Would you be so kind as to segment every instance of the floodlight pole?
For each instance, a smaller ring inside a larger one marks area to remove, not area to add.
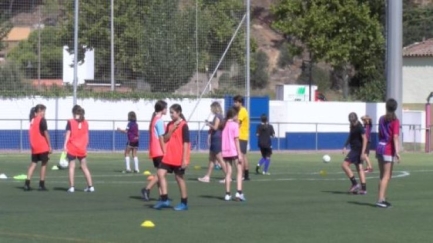
[[[77,95],[78,75],[78,31],[79,23],[78,19],[79,13],[79,0],[75,0],[75,8],[74,27],[74,65],[73,84],[73,104],[76,105],[77,103]]]
[[[387,63],[386,68],[387,90],[387,94],[386,92],[387,99],[394,98],[398,103],[398,109],[396,110],[396,114],[399,119],[401,124],[403,124],[402,109],[403,102],[402,87],[402,50],[403,46],[402,35],[402,23],[403,5],[402,0],[388,0],[387,5],[387,51],[386,53],[387,57],[386,59]],[[400,144],[402,147],[401,138],[403,136],[398,136],[400,137]]]
[[[250,60],[251,56],[250,49],[250,26],[251,18],[250,14],[251,8],[251,0],[246,0],[246,90],[245,94],[246,102],[246,106],[248,110],[249,113],[251,113],[250,100]]]
[[[111,0],[111,38],[110,43],[111,41],[111,91],[114,91],[115,87],[115,77],[114,72],[115,74],[114,56],[114,0]]]

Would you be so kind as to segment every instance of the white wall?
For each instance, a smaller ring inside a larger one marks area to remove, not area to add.
[[[322,132],[346,132],[348,129],[348,115],[351,111],[357,113],[359,118],[367,113],[371,117],[373,121],[377,121],[380,116],[385,113],[385,105],[382,103],[334,102],[297,102],[275,101],[270,101],[270,122],[275,123],[279,122],[290,123],[285,125],[281,124],[278,132],[278,125],[276,131],[280,137],[285,135],[286,132],[313,132],[317,131]]]
[[[379,117],[385,113],[385,103],[337,102],[300,102],[278,101],[272,100],[270,104],[270,122],[273,123],[278,137],[285,137],[286,132],[349,132],[348,114],[353,111],[360,116],[367,114],[372,118],[374,124],[378,122]],[[147,129],[155,101],[151,100],[127,101],[106,101],[90,99],[79,99],[78,104],[84,107],[86,112],[86,117],[92,130],[110,130],[119,127],[125,127],[127,123],[127,113],[132,110],[137,113],[140,129],[145,130]],[[0,114],[0,128],[5,129],[27,129],[29,109],[39,103],[44,103],[47,107],[46,117],[50,129],[64,129],[66,122],[71,116],[72,98],[51,99],[37,98],[13,99],[4,99],[0,101],[3,108]],[[402,120],[403,126],[403,137],[406,142],[414,142],[414,137],[417,142],[425,141],[424,130],[416,130],[404,125],[418,125],[417,128],[425,129],[425,111],[404,111]],[[224,99],[202,99],[191,117],[189,125],[192,130],[204,129],[204,120],[211,120],[210,104],[214,101],[219,101],[224,108]],[[166,100],[169,105],[178,103],[182,106],[184,115],[188,119],[198,101],[194,99],[183,99],[181,100]],[[163,118],[167,121],[171,120],[168,114]],[[373,126],[373,131],[377,132],[377,127]]]
[[[138,121],[149,121],[154,108],[155,101],[150,100],[128,101],[123,100],[115,101],[108,101],[89,99],[80,99],[76,102],[85,109],[86,115],[86,119],[90,121],[89,125],[92,130],[103,130],[126,126],[127,122],[127,114],[130,110],[136,112]],[[71,117],[71,111],[73,104],[73,98],[50,99],[34,97],[36,98],[14,99],[4,99],[0,101],[4,111],[0,115],[0,127],[3,129],[19,129],[21,126],[19,119],[24,119],[22,126],[24,128],[28,127],[28,119],[30,108],[42,102],[47,108],[46,115],[49,128],[55,129],[57,128],[62,129],[66,124],[66,120]],[[200,125],[196,122],[189,123],[190,129],[203,129],[204,120],[212,118],[210,110],[210,104],[214,101],[219,101],[224,108],[224,99],[202,99],[198,105],[190,120],[191,121],[200,121]],[[166,99],[166,102],[170,105],[177,103],[182,106],[184,116],[188,119],[198,101],[192,99],[172,100]],[[140,129],[145,129],[149,126],[149,122],[139,122]],[[166,121],[170,120],[169,113],[164,118]],[[16,119],[8,121],[4,119]],[[53,121],[58,119],[58,122]]]
[[[431,91],[433,93],[433,57],[403,57],[403,103],[407,104],[416,103],[426,103],[426,100]]]

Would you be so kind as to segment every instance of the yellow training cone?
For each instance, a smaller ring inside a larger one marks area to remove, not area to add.
[[[147,171],[143,171],[145,172],[142,174],[147,175],[151,175],[151,172]]]
[[[144,221],[141,225],[141,227],[151,228],[155,227],[155,224],[151,221],[145,220],[147,221]]]
[[[199,169],[201,169],[201,166],[194,166],[194,168],[198,170]]]
[[[326,176],[327,174],[328,173],[324,170],[322,170],[319,172],[321,176]]]

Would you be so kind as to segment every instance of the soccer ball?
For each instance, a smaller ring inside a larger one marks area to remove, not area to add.
[[[324,155],[322,159],[324,163],[328,163],[331,162],[331,157],[330,156],[326,154],[327,155]]]
[[[67,160],[60,160],[58,166],[59,168],[63,169],[67,168],[69,164]]]

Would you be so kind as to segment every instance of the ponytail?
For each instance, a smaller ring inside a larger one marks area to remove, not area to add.
[[[35,118],[36,114],[35,115],[36,111],[36,107],[32,107],[30,111],[29,117],[29,121],[30,121]]]
[[[396,100],[391,98],[386,101],[386,109],[385,120],[388,122],[390,122],[397,119],[397,117],[395,113],[396,110],[398,105]]]
[[[392,121],[396,119],[397,119],[397,117],[395,113],[396,112],[393,112],[387,111],[385,115],[385,120],[388,122]]]
[[[221,125],[221,129],[222,131],[225,127],[229,119],[233,119],[238,113],[238,109],[237,109],[234,107],[231,108],[227,111],[226,116],[224,120]]]
[[[156,115],[156,112],[153,112],[152,115],[149,125],[149,133],[151,131],[152,127],[152,123]]]
[[[180,113],[179,115],[185,122],[186,120],[186,119],[183,114],[184,113]]]

